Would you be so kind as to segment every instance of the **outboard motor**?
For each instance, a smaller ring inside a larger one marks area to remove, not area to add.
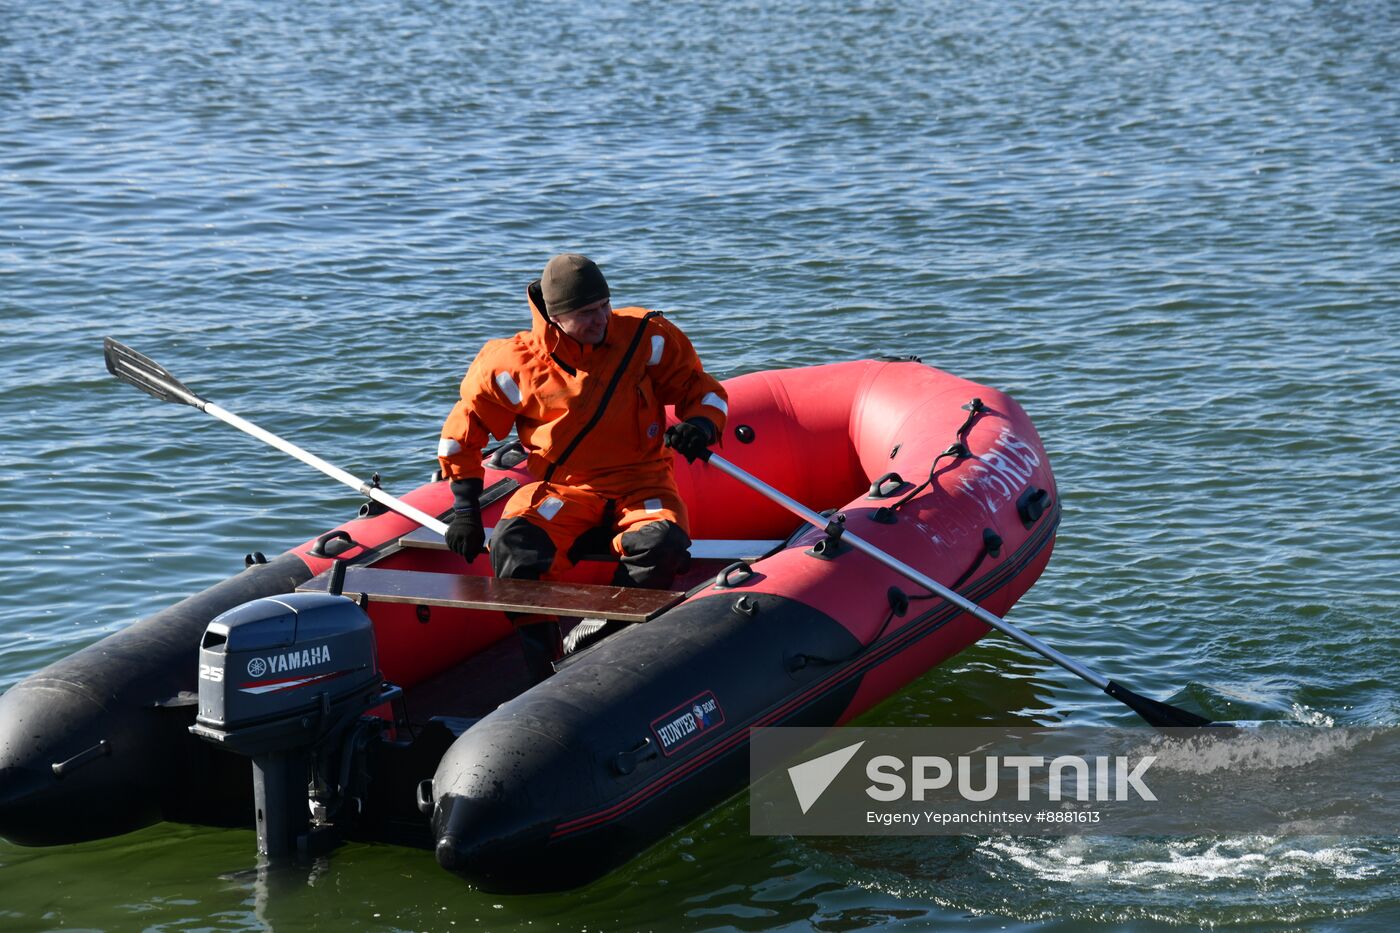
[[[401,696],[399,688],[381,683],[371,620],[353,600],[338,595],[295,593],[253,600],[222,614],[209,623],[199,648],[199,711],[192,734],[252,759],[258,852],[272,857],[310,850],[314,841],[333,841],[335,821],[347,801],[363,801],[363,749],[386,725],[383,720],[363,718],[367,711]]]

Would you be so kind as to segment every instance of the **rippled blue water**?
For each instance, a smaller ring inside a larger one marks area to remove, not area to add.
[[[729,3],[165,2],[52,3],[0,8],[0,515],[10,557],[0,583],[0,686],[236,571],[247,550],[277,552],[345,518],[358,504],[338,486],[194,411],[156,404],[105,375],[99,341],[109,333],[156,357],[218,402],[398,491],[422,482],[457,378],[481,342],[524,325],[523,287],[552,252],[576,248],[600,260],[619,299],[668,310],[719,375],[900,352],[1015,393],[1041,428],[1067,508],[1054,561],[1012,618],[1095,668],[1218,717],[1394,724],[1400,714],[1398,439],[1400,435],[1400,95],[1400,8],[1389,2]],[[742,802],[719,809],[582,895],[504,900],[471,892],[415,851],[351,846],[309,878],[258,880],[250,834],[165,826],[107,842],[48,851],[0,845],[0,915],[6,928],[294,929],[318,922],[354,929],[594,929],[1131,928],[1218,923],[1234,928],[1392,929],[1400,918],[1396,839],[798,841],[749,837]],[[991,638],[874,711],[879,723],[1128,722],[1128,714],[1024,650]]]

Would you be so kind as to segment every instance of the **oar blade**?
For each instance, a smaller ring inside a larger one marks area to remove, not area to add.
[[[204,401],[185,386],[160,364],[108,336],[104,341],[104,357],[108,371],[119,379],[163,401],[178,402],[201,408]]]
[[[1132,709],[1149,724],[1158,728],[1191,727],[1215,726],[1219,724],[1198,715],[1171,705],[1138,694],[1111,680],[1103,691]]]

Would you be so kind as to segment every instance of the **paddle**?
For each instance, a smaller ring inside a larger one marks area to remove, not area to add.
[[[1087,668],[1036,638],[1026,633],[847,530],[842,530],[840,539],[1013,639],[1075,674],[1131,708],[1149,724],[1158,728],[1208,726],[1216,724],[1196,714],[1141,695]],[[770,499],[819,529],[827,530],[829,520],[763,482],[740,468],[707,450],[700,456],[710,465]]]
[[[393,510],[443,535],[447,527],[444,522],[394,497],[377,486],[362,480],[291,443],[202,398],[189,389],[158,363],[109,337],[104,339],[104,356],[108,370],[119,379],[161,400],[186,404],[215,417],[281,450]]]

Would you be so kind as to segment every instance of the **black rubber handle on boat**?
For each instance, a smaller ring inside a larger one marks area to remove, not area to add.
[[[416,805],[419,811],[425,815],[432,815],[435,804],[433,794],[433,780],[429,778],[419,782],[415,789]]]
[[[717,575],[713,585],[715,589],[728,589],[736,585],[730,578],[731,574],[742,573],[741,582],[753,576],[752,567],[745,561],[741,560],[730,564],[721,570]]]
[[[356,547],[362,547],[345,529],[337,529],[324,533],[318,537],[308,552],[312,556],[320,558],[333,558],[346,551]],[[346,542],[345,546],[340,548],[333,554],[328,549],[334,541],[342,541]]]
[[[867,499],[884,499],[893,496],[905,486],[906,482],[898,472],[888,472],[877,479],[871,484]]]

